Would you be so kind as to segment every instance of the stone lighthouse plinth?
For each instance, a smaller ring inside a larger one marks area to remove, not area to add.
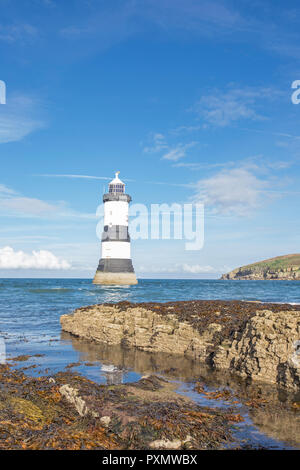
[[[102,255],[93,282],[95,284],[106,284],[104,285],[123,284],[129,285],[138,284],[131,259],[130,238],[128,228],[128,211],[131,198],[128,194],[125,194],[125,185],[118,177],[119,172],[117,172],[114,179],[109,184],[109,192],[103,195],[104,209],[104,229],[102,235]]]

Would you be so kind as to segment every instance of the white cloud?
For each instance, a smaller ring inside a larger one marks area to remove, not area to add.
[[[38,199],[25,197],[14,197],[0,200],[0,209],[4,209],[9,211],[27,214],[36,215],[43,215],[57,212],[58,208],[54,205],[48,203]]]
[[[216,89],[210,94],[202,97],[195,107],[196,112],[208,123],[216,126],[225,127],[238,120],[263,120],[267,118],[257,111],[257,109],[259,100],[271,100],[278,96],[279,92],[270,88],[253,88],[248,87],[243,89],[239,88],[234,89],[232,88],[226,91]]]
[[[13,43],[17,41],[20,41],[24,43],[24,41],[31,40],[36,36],[38,32],[35,27],[27,23],[17,23],[11,24],[6,25],[0,24],[0,40],[9,43]]]
[[[4,212],[8,212],[9,214],[16,213],[35,215],[43,215],[47,214],[52,213],[52,214],[58,211],[58,206],[53,205],[39,199],[35,198],[31,198],[22,196],[12,189],[0,184],[0,211]]]
[[[211,266],[202,266],[198,264],[194,265],[190,265],[185,263],[182,266],[182,271],[186,273],[198,274],[203,273],[215,273],[217,272],[216,269]]]
[[[67,174],[43,174],[37,176],[58,178],[77,179],[82,179],[101,180],[110,180],[113,178],[111,177],[98,176],[84,175],[79,175]]]
[[[0,197],[2,192],[2,194],[15,194],[14,190],[13,190],[2,184],[0,184]]]
[[[187,263],[177,263],[172,266],[166,267],[150,266],[140,266],[138,269],[139,272],[155,273],[160,274],[158,273],[167,274],[176,274],[184,273],[197,274],[216,273],[223,272],[224,267],[222,268],[216,268],[212,266],[208,265],[203,265],[197,264],[191,265]]]
[[[29,134],[45,126],[43,120],[38,117],[39,104],[38,101],[31,97],[23,95],[18,95],[10,96],[8,95],[6,99],[6,104],[0,107],[0,143],[5,143],[19,141]]]
[[[243,19],[237,11],[232,9],[228,5],[225,6],[223,2],[211,0],[203,0],[200,2],[196,0],[149,0],[143,5],[145,13],[157,23],[161,28],[170,30],[171,29],[187,30],[189,33],[194,32],[201,35],[206,34],[210,34],[213,32],[220,34],[228,29],[233,31],[233,28],[241,28],[243,24]]]
[[[171,130],[170,129],[170,133],[176,135],[180,134],[191,133],[196,132],[202,130],[204,126],[202,124],[201,126],[197,125],[198,126],[192,125],[188,126],[182,125],[183,126],[178,126],[178,127]]]
[[[196,142],[189,142],[191,143],[184,144],[180,143],[175,147],[171,149],[165,154],[164,154],[162,158],[167,160],[176,161],[186,156],[186,152],[189,148],[193,147],[198,143]]]
[[[79,22],[67,25],[60,30],[61,34],[68,39],[84,38],[91,35],[97,37],[99,45],[110,45],[142,31],[147,31],[154,26],[164,31],[186,31],[190,34],[202,35],[221,34],[236,28],[240,30],[244,22],[238,12],[223,4],[223,1],[203,0],[164,0],[145,0],[141,2],[126,0],[117,3],[118,7],[111,6],[111,2],[107,2],[107,6],[103,5],[98,11],[94,8],[91,15],[82,15]]]
[[[14,249],[8,246],[0,249],[0,269],[31,269],[64,270],[72,268],[68,261],[59,258],[49,251],[43,250],[38,251],[34,251],[29,254],[22,251],[14,251]]]
[[[273,197],[265,190],[270,184],[267,179],[260,179],[250,170],[246,168],[235,168],[227,170],[223,170],[209,178],[198,181],[196,193],[194,199],[202,202],[207,206],[213,209],[213,212],[230,215],[246,216],[261,205],[265,201],[263,199]]]
[[[20,194],[12,189],[0,184],[0,215],[17,217],[38,217],[59,218],[65,219],[68,218],[78,218],[96,220],[96,213],[83,213],[70,209],[64,201],[61,201],[53,204],[36,198],[27,197]]]
[[[192,162],[194,163],[188,162],[181,162],[173,165],[174,167],[183,168],[187,168],[193,171],[196,170],[205,169],[209,169],[221,167],[226,167],[234,163],[231,162],[221,163],[211,163],[213,164],[207,163],[198,163]]]
[[[156,133],[151,135],[151,140],[152,140],[151,144],[147,146],[143,149],[145,153],[163,153],[162,159],[173,161],[177,161],[180,159],[185,157],[188,149],[194,147],[199,142],[191,141],[193,142],[184,143],[180,142],[175,144],[170,145],[167,141],[165,136],[160,133]]]
[[[143,151],[146,153],[155,153],[159,152],[168,148],[168,144],[167,143],[164,135],[160,133],[155,133],[151,135],[151,139],[152,141],[151,145],[144,147]]]

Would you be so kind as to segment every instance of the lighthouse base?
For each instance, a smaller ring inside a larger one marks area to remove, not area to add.
[[[93,284],[100,285],[134,285],[138,283],[136,276],[134,272],[110,272],[96,271],[96,272],[95,276],[93,280]]]
[[[131,259],[107,258],[101,258],[93,281],[94,284],[111,285],[134,285],[138,283],[134,270]]]

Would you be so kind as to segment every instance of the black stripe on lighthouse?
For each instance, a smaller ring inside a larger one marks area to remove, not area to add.
[[[109,226],[107,224],[104,228],[102,235],[102,242],[115,241],[119,241],[130,242],[130,238],[128,230],[128,226],[119,225],[115,225]]]
[[[111,258],[102,258],[99,262],[98,266],[97,271],[111,273],[133,273],[134,271],[133,265],[131,259]]]

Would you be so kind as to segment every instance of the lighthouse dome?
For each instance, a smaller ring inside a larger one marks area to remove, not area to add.
[[[119,175],[120,172],[119,171],[115,173],[115,177],[109,184],[109,193],[124,193],[125,191],[125,184],[120,180],[118,175]]]

